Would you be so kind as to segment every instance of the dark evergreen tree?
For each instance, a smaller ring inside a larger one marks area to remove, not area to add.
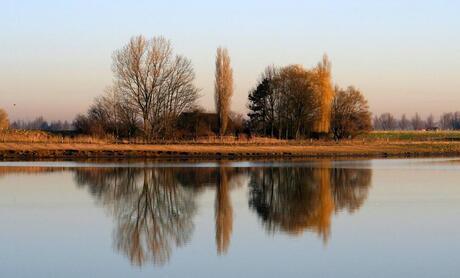
[[[249,103],[249,107],[250,111],[248,114],[250,121],[250,128],[254,131],[261,134],[265,134],[271,131],[268,125],[272,126],[274,124],[268,123],[269,119],[269,113],[267,105],[268,97],[271,93],[270,86],[270,81],[265,77],[252,92],[248,95]]]

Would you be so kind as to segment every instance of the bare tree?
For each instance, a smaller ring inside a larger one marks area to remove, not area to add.
[[[407,118],[405,114],[403,114],[399,122],[399,128],[402,130],[406,130],[410,129],[410,122]]]
[[[226,131],[230,109],[230,105],[231,97],[233,93],[233,72],[230,64],[230,60],[227,49],[219,47],[217,50],[216,59],[215,86],[215,103],[219,126],[219,132],[220,136],[224,135]]]
[[[381,130],[382,128],[381,122],[380,121],[380,117],[376,115],[373,118],[372,123],[374,131],[375,130]]]
[[[380,126],[379,127],[379,128],[375,126],[374,128],[376,129],[387,130],[394,130],[397,126],[397,122],[395,118],[392,114],[388,113],[383,113],[378,119],[377,121]],[[374,122],[375,123],[376,123],[375,119]]]
[[[173,56],[172,46],[169,41],[162,37],[158,37],[148,40],[142,36],[132,37],[128,44],[113,54],[113,69],[117,90],[126,97],[126,101],[130,102],[142,119],[144,133],[147,137],[156,136],[166,136],[170,129],[174,125],[178,115],[182,112],[193,107],[198,95],[198,90],[193,84],[195,76],[190,60],[179,55]]]
[[[434,129],[436,126],[435,119],[434,121],[434,116],[431,114],[427,117],[426,122],[426,128],[429,129]]]
[[[417,112],[411,120],[412,125],[415,131],[416,130],[420,130],[425,128],[425,124],[418,113]]]
[[[350,86],[345,90],[337,88],[336,89],[335,95],[332,107],[331,130],[335,138],[338,139],[355,136],[360,133],[365,132],[371,129],[371,114],[366,100],[360,91]]]
[[[313,131],[313,126],[321,115],[320,97],[320,93],[315,85],[315,76],[313,72],[305,69],[299,65],[291,65],[281,69],[276,79],[276,88],[283,95],[280,99],[279,108],[281,122],[280,133],[285,133],[285,138],[298,138],[303,134],[307,134]]]
[[[454,114],[452,113],[445,113],[441,115],[440,121],[440,125],[442,129],[447,130],[452,130],[455,128],[454,121]]]
[[[4,111],[6,110],[0,109],[0,130],[4,130],[9,128],[9,123],[8,114]]]

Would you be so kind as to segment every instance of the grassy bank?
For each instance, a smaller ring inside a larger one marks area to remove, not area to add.
[[[197,140],[158,142],[146,144],[141,141],[121,142],[115,142],[111,139],[100,139],[88,137],[62,137],[57,135],[40,132],[30,132],[16,131],[5,134],[0,134],[0,159],[16,160],[23,159],[42,159],[55,158],[59,159],[86,158],[177,158],[236,158],[234,159],[257,157],[271,158],[310,157],[404,157],[427,156],[455,156],[460,155],[460,132],[456,131],[429,132],[413,131],[372,132],[353,140],[346,140],[337,142],[330,140],[313,140],[291,141],[264,138],[238,139],[229,137],[222,140],[214,138],[202,138]]]
[[[69,144],[51,143],[0,143],[0,159],[60,158],[113,158],[134,157],[167,158],[175,157],[182,158],[196,158],[200,157],[211,158],[279,157],[372,157],[403,156],[407,157],[418,156],[449,156],[460,155],[460,142],[375,142],[349,141],[340,143],[328,142],[316,143],[311,145],[299,144],[253,145],[203,144],[199,145],[177,144],[163,145],[121,144],[107,144],[73,143]]]

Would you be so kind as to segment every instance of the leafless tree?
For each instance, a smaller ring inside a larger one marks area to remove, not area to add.
[[[219,133],[222,137],[225,133],[227,128],[228,120],[230,109],[230,105],[231,97],[233,93],[233,72],[230,63],[230,58],[227,49],[219,47],[217,50],[216,59],[215,86],[215,101],[216,111],[218,119],[219,125]]]
[[[388,113],[384,113],[380,115],[377,120],[375,119],[374,118],[374,123],[379,125],[374,125],[374,129],[388,130],[392,130],[396,129],[397,125],[397,122],[395,118],[392,114]]]
[[[345,90],[338,88],[336,88],[335,96],[333,102],[331,115],[331,130],[335,138],[338,139],[356,136],[360,133],[365,132],[371,129],[371,114],[366,100],[360,91],[350,86]]]
[[[445,113],[441,115],[440,120],[440,125],[442,129],[447,130],[452,130],[455,128],[454,119],[454,114],[452,113]]]
[[[117,138],[126,138],[133,137],[139,129],[139,119],[131,102],[127,100],[125,95],[121,94],[117,87],[108,87],[103,95],[96,98],[90,107],[86,115],[78,115],[74,122],[74,126],[77,131],[86,134],[95,135],[101,137],[111,135]]]
[[[426,122],[426,128],[428,129],[432,129],[436,127],[436,123],[434,119],[434,116],[431,114],[427,117]]]
[[[411,120],[412,126],[414,130],[420,130],[425,128],[425,122],[423,121],[418,113],[417,112]]]
[[[4,130],[9,128],[9,123],[8,114],[4,111],[6,110],[0,109],[0,130]]]
[[[184,111],[193,107],[198,96],[198,90],[193,84],[195,76],[190,60],[180,55],[173,55],[173,51],[170,41],[162,37],[155,37],[149,40],[140,35],[132,38],[126,46],[114,52],[113,57],[113,69],[116,88],[136,110],[142,120],[144,133],[147,137],[158,136],[168,136],[179,114]]]
[[[309,134],[312,130],[313,126],[320,116],[321,111],[320,102],[320,93],[314,83],[315,77],[313,73],[298,65],[293,65],[281,69],[276,80],[276,87],[283,95],[279,103],[281,123],[284,125],[285,135],[286,138],[298,138],[303,134]],[[284,128],[280,126],[280,131]]]
[[[403,114],[399,122],[399,128],[402,130],[406,130],[410,129],[411,124],[409,120],[407,118],[405,114]]]

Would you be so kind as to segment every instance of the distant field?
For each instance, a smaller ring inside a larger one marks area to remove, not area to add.
[[[128,140],[116,140],[109,136],[105,138],[100,138],[84,135],[64,136],[43,131],[16,130],[0,131],[0,143],[50,143],[73,144],[110,144],[114,143],[123,144],[147,144],[141,138]],[[274,138],[252,136],[250,139],[246,137],[235,138],[234,136],[226,136],[223,138],[212,136],[202,137],[197,139],[183,140],[179,139],[173,140],[151,142],[151,144],[169,144],[212,145],[300,145],[337,144],[332,139],[328,140],[316,140],[312,139],[292,140],[281,140]],[[344,144],[352,144],[356,141],[378,141],[382,140],[386,141],[390,140],[395,141],[399,140],[420,141],[460,141],[460,131],[373,131],[368,133],[360,135],[355,140],[346,140],[338,141]]]
[[[358,138],[365,139],[372,139],[395,140],[402,140],[425,141],[433,140],[440,141],[460,141],[460,131],[374,131],[369,133],[362,135]]]

